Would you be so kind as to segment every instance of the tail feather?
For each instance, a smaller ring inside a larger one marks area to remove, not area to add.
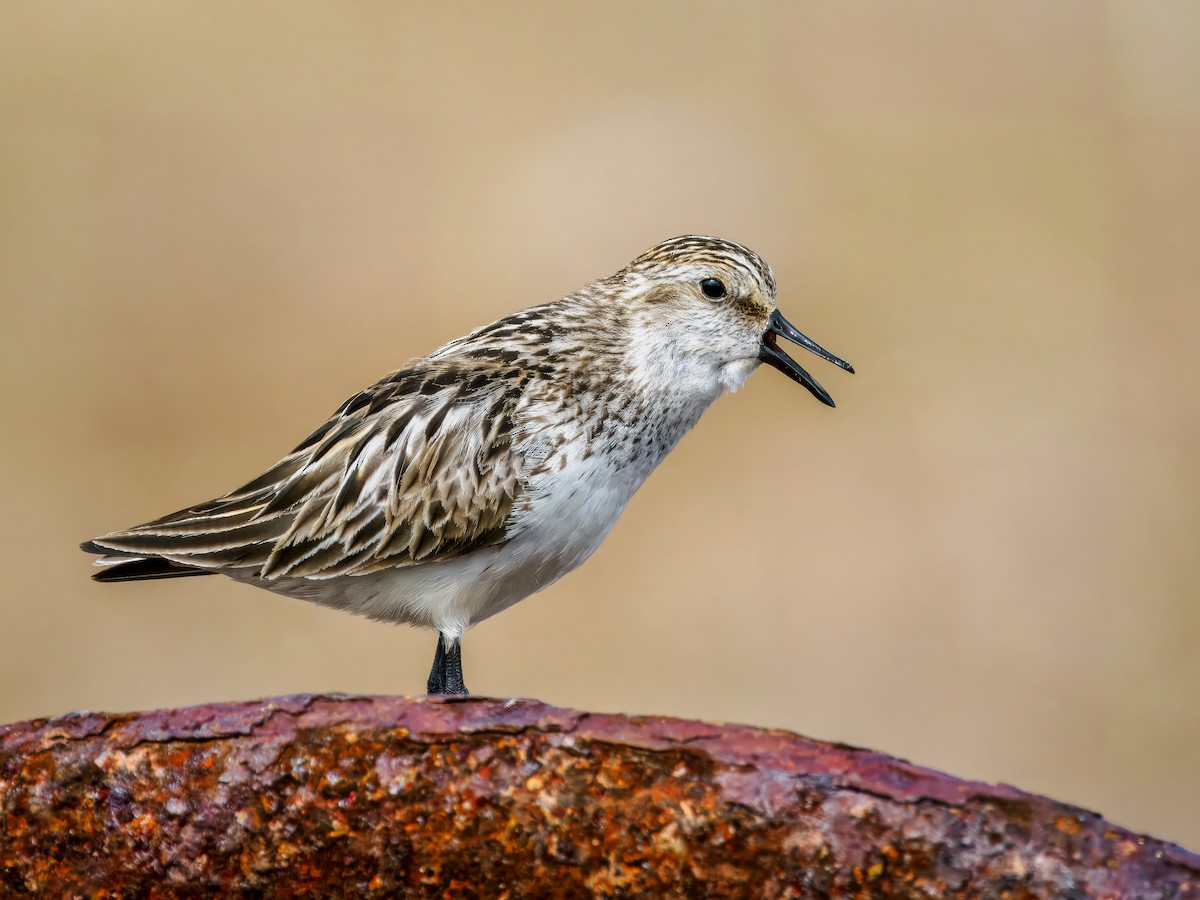
[[[92,575],[93,580],[100,582],[117,582],[194,576],[214,574],[212,571],[178,564],[161,558],[143,557],[111,550],[101,546],[93,541],[87,541],[79,545],[83,551],[102,556],[95,563],[102,568]]]

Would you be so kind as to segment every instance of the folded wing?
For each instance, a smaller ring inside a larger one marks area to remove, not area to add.
[[[348,400],[326,423],[267,473],[228,495],[128,530],[106,535],[83,545],[83,549],[100,554],[98,580],[125,580],[234,571],[267,579],[290,577],[320,579],[447,559],[505,541],[507,523],[521,491],[519,461],[513,448],[513,413],[524,385],[512,369],[446,361],[422,362],[418,368],[402,370]]]

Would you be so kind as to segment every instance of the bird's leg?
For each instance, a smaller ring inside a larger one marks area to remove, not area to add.
[[[439,634],[435,656],[427,683],[427,693],[432,694],[455,695],[465,695],[469,694],[463,679],[461,659],[461,642],[457,639],[451,639]],[[450,648],[446,648],[446,642],[450,642]]]
[[[441,633],[437,637],[437,646],[433,663],[427,682],[427,693],[431,695],[443,693],[445,653]]]
[[[469,692],[465,684],[462,670],[461,649],[461,643],[459,639],[455,639],[444,653],[443,684],[443,694],[467,695]]]

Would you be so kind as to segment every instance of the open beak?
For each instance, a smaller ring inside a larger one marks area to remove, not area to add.
[[[776,338],[780,336],[806,349],[853,374],[855,369],[848,363],[830,353],[800,332],[786,320],[777,309],[770,314],[758,357],[761,361],[777,369],[806,388],[821,402],[831,407],[836,406],[831,397],[811,375],[778,346]]]

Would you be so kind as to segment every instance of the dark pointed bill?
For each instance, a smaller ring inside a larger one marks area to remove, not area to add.
[[[800,332],[776,309],[769,317],[767,328],[763,335],[758,359],[777,369],[806,388],[821,402],[831,407],[836,406],[831,397],[811,375],[777,345],[777,335],[852,373],[854,369],[850,364],[830,353]]]

